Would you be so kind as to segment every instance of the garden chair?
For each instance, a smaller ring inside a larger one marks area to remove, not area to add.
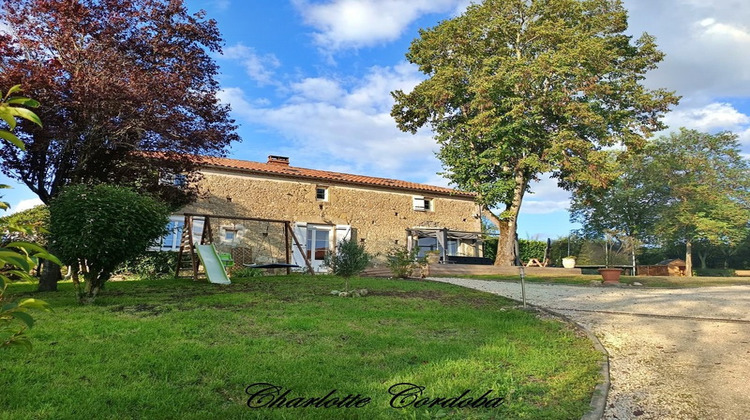
[[[222,264],[225,268],[233,267],[234,265],[234,261],[230,253],[219,253],[219,258]]]

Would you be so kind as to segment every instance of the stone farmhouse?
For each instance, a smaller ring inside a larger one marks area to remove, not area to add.
[[[245,220],[235,220],[230,217],[282,220],[289,221],[301,247],[292,246],[292,262],[304,268],[303,251],[316,271],[324,271],[322,264],[325,252],[334,249],[343,238],[364,243],[369,253],[383,255],[394,246],[420,247],[420,255],[435,249],[446,261],[451,257],[482,257],[480,209],[474,200],[474,194],[447,188],[396,180],[294,167],[287,157],[269,156],[267,163],[210,157],[201,172],[203,178],[199,183],[200,198],[171,217],[170,233],[161,239],[161,250],[179,250],[184,214],[210,215],[213,242],[221,252],[230,252],[238,262],[257,263],[279,262],[283,260],[283,225]],[[199,237],[202,227],[194,222],[194,236]],[[217,226],[213,216],[222,216]]]

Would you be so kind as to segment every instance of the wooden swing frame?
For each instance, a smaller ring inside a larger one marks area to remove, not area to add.
[[[195,241],[193,235],[192,228],[194,220],[197,218],[203,219],[204,223],[199,245],[211,244],[213,236],[210,222],[212,218],[284,224],[285,252],[285,260],[286,264],[291,265],[291,249],[288,242],[290,238],[297,247],[305,263],[308,272],[314,275],[315,273],[313,268],[292,228],[292,223],[289,221],[246,217],[222,215],[215,215],[192,213],[185,213],[182,235],[176,263],[175,277],[190,277],[179,274],[182,271],[190,270],[194,280],[198,280],[199,272],[198,273],[199,261],[195,249]],[[291,267],[286,267],[287,275],[291,274]],[[185,263],[189,263],[189,266],[185,267]]]

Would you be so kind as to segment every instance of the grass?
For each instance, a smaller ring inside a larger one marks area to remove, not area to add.
[[[69,283],[61,283],[58,293],[30,293],[34,285],[12,285],[11,293],[45,299],[55,308],[53,313],[37,313],[37,325],[29,332],[35,348],[30,354],[17,350],[3,351],[0,366],[0,419],[68,419],[87,418],[212,419],[216,418],[323,419],[457,418],[480,419],[577,419],[585,412],[598,377],[599,356],[589,341],[565,324],[517,309],[511,300],[446,284],[410,280],[352,279],[352,287],[370,289],[370,295],[360,298],[331,297],[330,290],[342,288],[343,280],[335,277],[282,276],[241,279],[228,286],[177,280],[111,282],[93,305],[78,306]],[[250,384],[266,382],[291,390],[287,397],[321,397],[336,389],[336,396],[359,394],[372,400],[359,408],[248,408],[245,390]],[[492,389],[488,398],[503,397],[506,401],[497,408],[391,408],[388,388],[403,381],[426,387],[423,397],[457,397],[467,389],[474,399]]]
[[[635,282],[641,283],[643,287],[666,288],[684,288],[741,285],[750,285],[750,278],[746,277],[677,277],[655,276],[621,276],[620,283],[631,285]],[[558,274],[552,274],[548,276],[532,275],[525,275],[525,281],[533,283],[544,283],[578,285],[590,285],[592,281],[601,281],[601,275],[572,275],[562,276]],[[520,282],[520,275],[463,275],[455,277],[497,281]]]

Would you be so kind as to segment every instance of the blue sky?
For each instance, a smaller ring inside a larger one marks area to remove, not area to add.
[[[290,156],[291,165],[407,180],[438,185],[449,185],[439,174],[442,165],[434,156],[436,146],[428,129],[415,135],[399,132],[389,114],[392,103],[389,92],[396,89],[409,90],[424,77],[403,57],[419,30],[461,13],[471,1],[463,0],[187,0],[190,10],[206,9],[209,17],[217,20],[226,43],[223,54],[215,57],[221,68],[222,100],[231,104],[243,142],[232,146],[230,157],[264,162],[269,154]],[[638,36],[644,31],[656,36],[658,45],[667,55],[660,68],[649,74],[645,83],[650,87],[666,87],[683,96],[681,103],[665,120],[674,129],[682,126],[713,132],[730,129],[739,135],[746,153],[750,152],[750,9],[743,0],[624,0],[630,15],[630,33]],[[518,232],[521,238],[541,238],[563,236],[576,226],[570,224],[568,214],[569,194],[557,188],[555,182],[546,179],[531,186],[534,193],[526,196],[521,213]],[[34,205],[34,195],[20,185],[3,193],[16,211]]]

